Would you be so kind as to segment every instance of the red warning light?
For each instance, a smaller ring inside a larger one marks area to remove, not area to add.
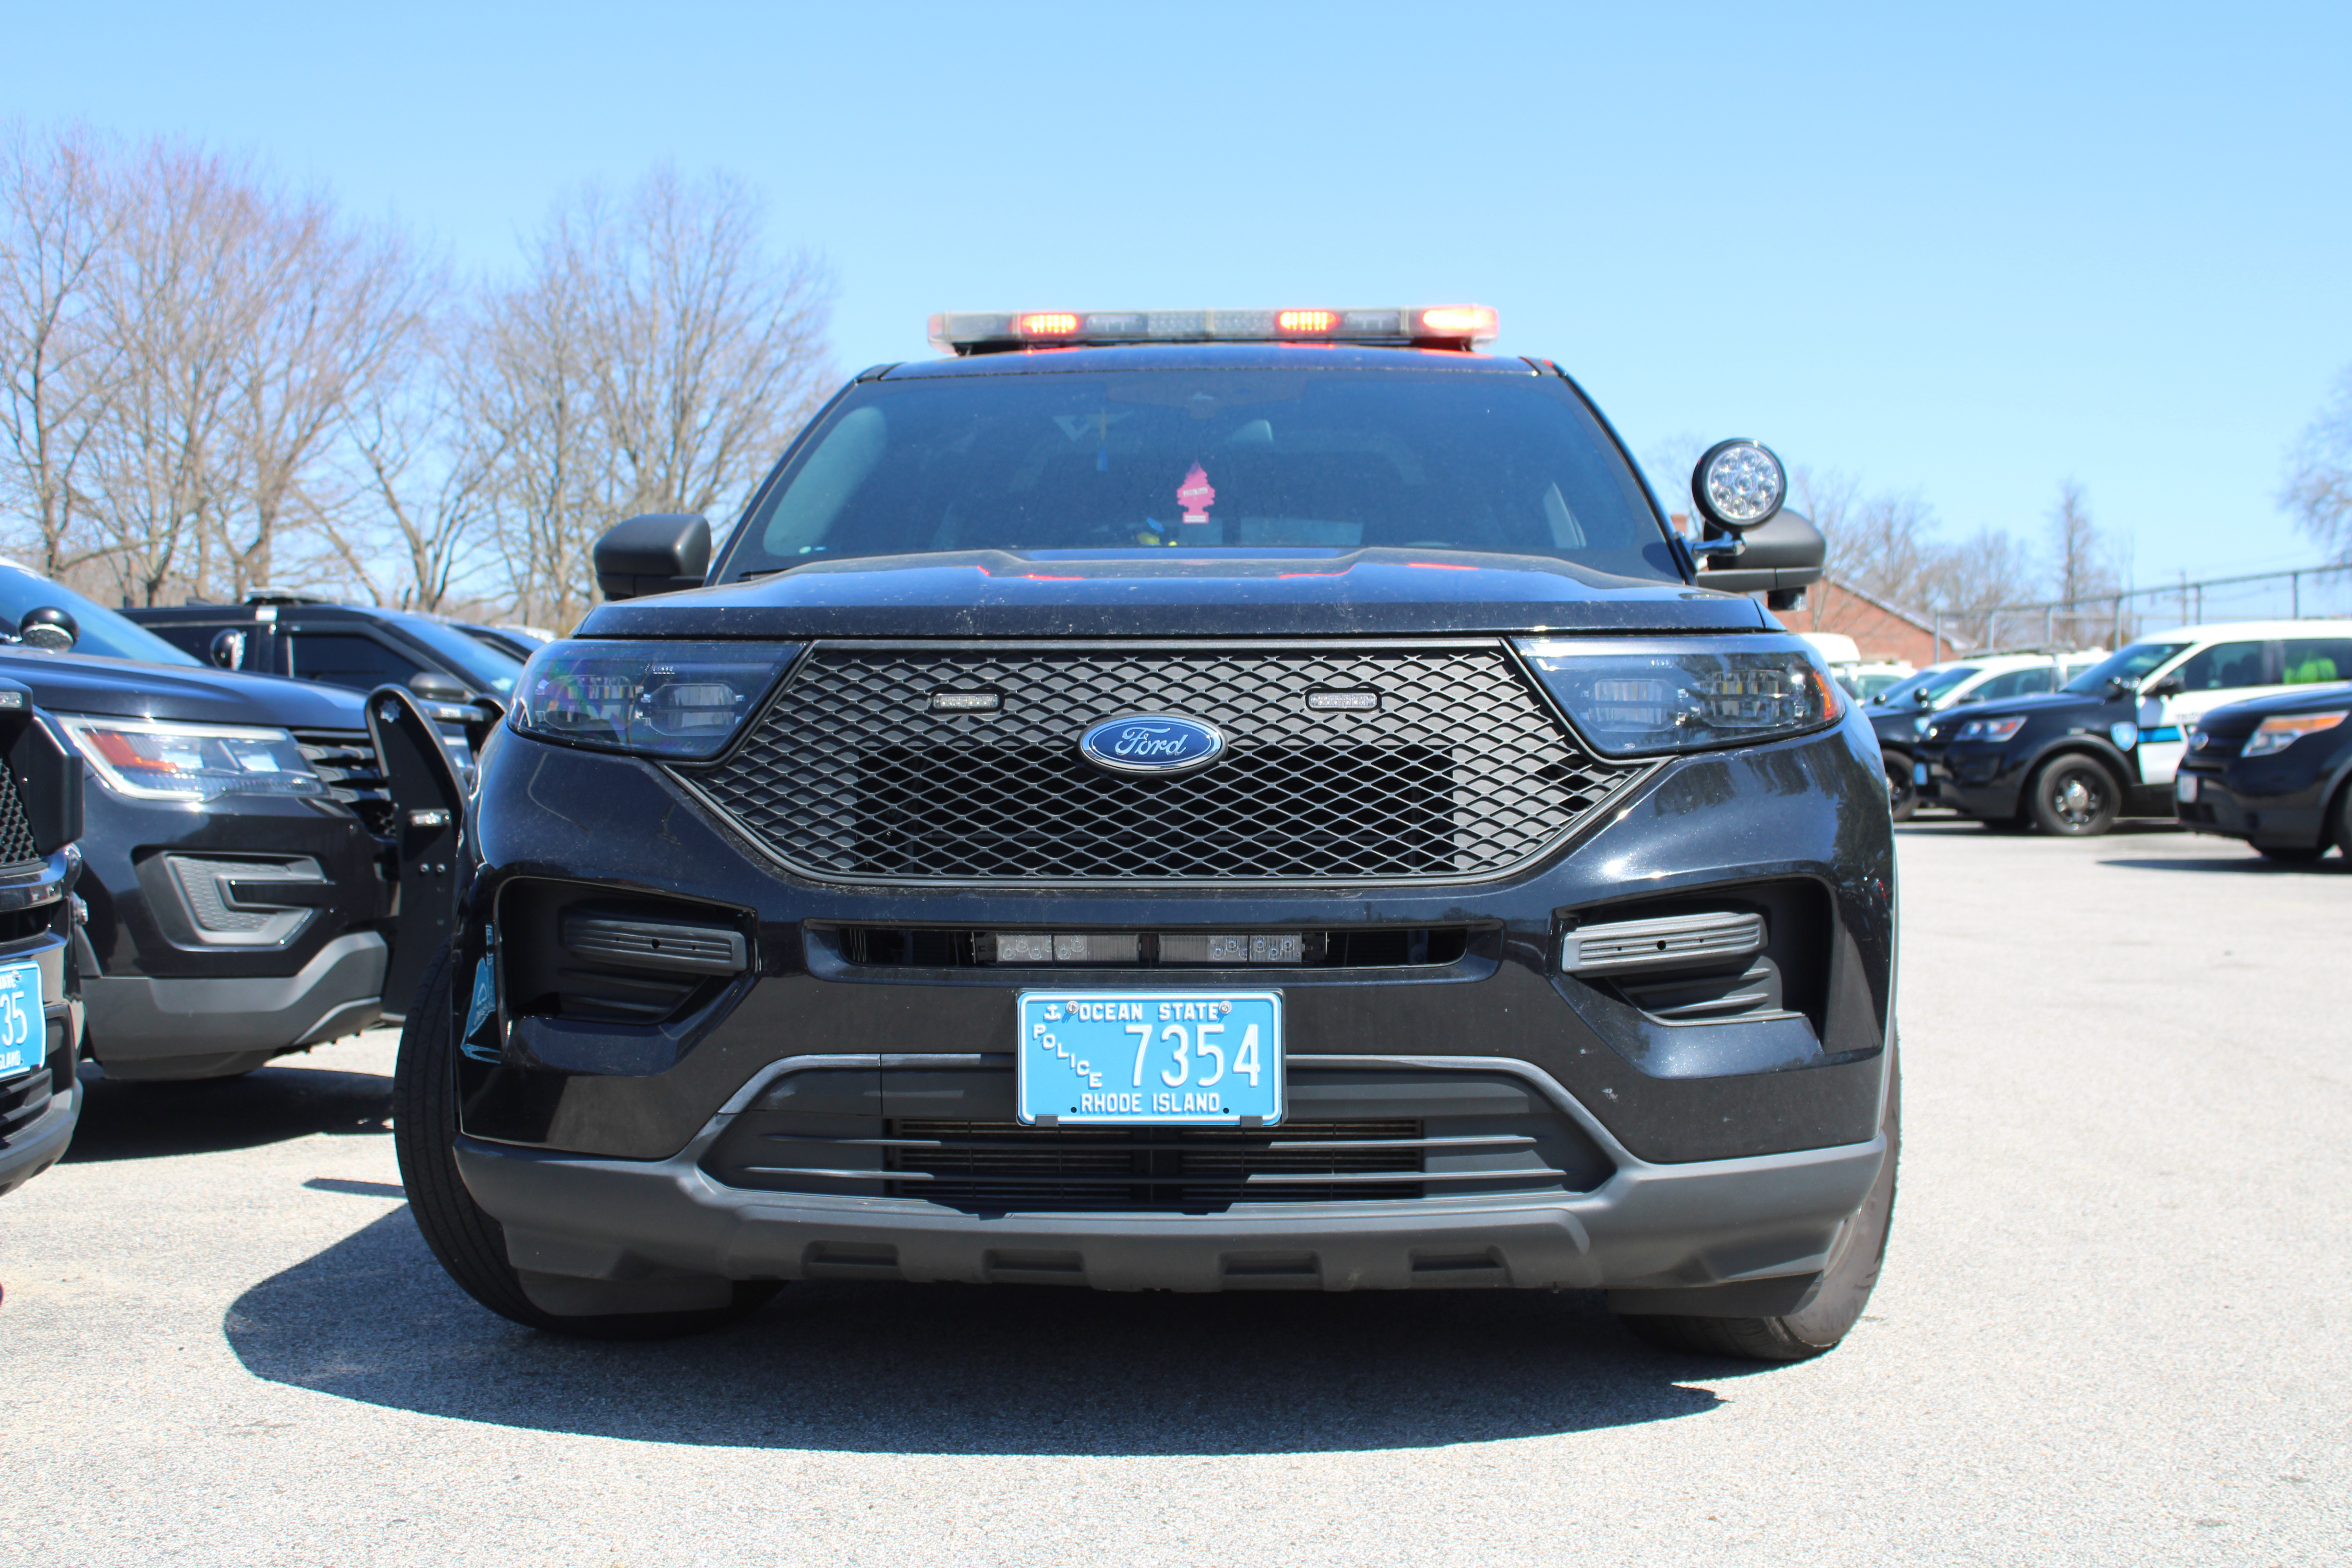
[[[1079,317],[1072,312],[1032,312],[1016,317],[1016,330],[1024,337],[1074,336],[1079,330]]]
[[[1338,311],[1324,310],[1284,310],[1276,314],[1276,331],[1281,333],[1322,334],[1336,331],[1342,319]]]

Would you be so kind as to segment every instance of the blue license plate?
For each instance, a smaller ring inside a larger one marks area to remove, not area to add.
[[[46,1031],[38,963],[32,961],[0,966],[0,1079],[11,1078],[40,1068],[45,1063]]]
[[[1925,785],[1928,781],[1928,766],[1923,763],[1916,763],[1914,766],[1914,785]]]
[[[1056,989],[1022,992],[1018,998],[1017,1110],[1021,1122],[1221,1125],[1271,1125],[1281,1121],[1285,1107],[1281,994],[1265,991],[1096,991]]]

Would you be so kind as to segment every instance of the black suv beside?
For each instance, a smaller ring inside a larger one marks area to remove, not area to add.
[[[83,799],[81,768],[49,716],[38,712],[31,691],[21,683],[0,679],[0,1195],[11,1192],[54,1164],[65,1153],[79,1121],[84,1092],[76,1072],[81,1048],[83,1013],[71,943],[78,901],[72,896],[82,865],[74,841],[81,830]]]
[[[933,331],[953,357],[862,374],[796,438],[714,565],[701,519],[634,519],[598,549],[608,604],[534,658],[480,764],[478,868],[459,932],[407,1021],[395,1089],[398,1147],[415,1215],[437,1258],[478,1300],[523,1323],[600,1335],[672,1332],[727,1321],[797,1279],[1012,1281],[1133,1289],[1601,1288],[1633,1330],[1664,1344],[1784,1361],[1826,1350],[1857,1320],[1885,1245],[1895,1169],[1893,838],[1875,739],[1813,653],[1736,589],[1790,592],[1820,574],[1820,535],[1778,510],[1785,476],[1753,442],[1711,448],[1693,484],[1715,532],[1691,553],[1586,395],[1550,363],[1479,353],[1491,310],[948,316]]]
[[[432,615],[328,602],[263,589],[240,605],[192,604],[174,607],[131,607],[122,614],[189,655],[227,668],[280,675],[365,691],[388,684],[404,687],[430,700],[458,701],[481,694],[502,701],[509,696],[528,650],[513,633]]]
[[[85,773],[84,873],[76,889],[88,909],[72,942],[90,1054],[114,1079],[191,1079],[247,1072],[277,1056],[356,1033],[402,1011],[423,952],[445,935],[457,871],[447,847],[464,805],[444,730],[461,710],[394,694],[373,700],[331,685],[228,672],[207,667],[112,611],[19,566],[0,564],[0,611],[18,640],[0,643],[0,677],[30,691]],[[404,966],[394,962],[404,920],[418,931]]]
[[[2241,838],[2268,858],[2289,864],[2316,863],[2332,845],[2352,859],[2352,684],[2326,683],[2213,709],[2186,727],[2186,752],[2174,779],[2179,821],[2190,831]]]

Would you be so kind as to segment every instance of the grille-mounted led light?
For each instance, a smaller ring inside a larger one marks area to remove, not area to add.
[[[1494,341],[1499,334],[1498,311],[1482,304],[1402,308],[984,312],[940,312],[929,319],[929,341],[940,351],[960,355],[1009,351],[1035,346],[1092,346],[1150,342],[1271,342],[1301,340],[1467,351]]]

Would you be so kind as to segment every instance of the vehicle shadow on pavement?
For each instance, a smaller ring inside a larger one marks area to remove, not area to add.
[[[389,1131],[392,1081],[387,1076],[310,1068],[264,1068],[243,1077],[170,1082],[130,1083],[101,1079],[91,1082],[66,1163],[104,1162],[247,1149],[314,1134],[381,1134]]]
[[[2352,874],[2352,863],[2336,856],[2312,864],[2294,865],[2274,862],[2250,852],[2243,858],[2187,858],[2158,859],[2116,858],[2100,860],[2099,865],[2125,868],[2263,875],[2293,878]]]
[[[1494,1440],[1646,1423],[1714,1409],[1717,1395],[1678,1380],[1717,1380],[1763,1369],[1655,1352],[1623,1334],[1596,1292],[1105,1293],[1046,1287],[797,1283],[751,1319],[714,1335],[645,1345],[574,1341],[516,1327],[481,1309],[446,1279],[403,1207],[241,1295],[224,1320],[231,1349],[257,1377],[377,1405],[479,1423],[644,1441],[858,1452],[1118,1456],[1355,1451]]]

